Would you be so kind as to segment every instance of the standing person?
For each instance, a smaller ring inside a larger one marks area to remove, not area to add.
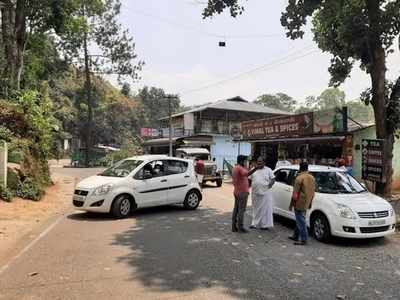
[[[304,245],[307,243],[308,235],[306,220],[306,213],[308,209],[310,209],[315,195],[315,191],[316,183],[314,178],[308,171],[308,163],[303,161],[300,165],[299,173],[296,177],[293,190],[292,199],[289,208],[289,212],[294,208],[295,215],[296,219],[296,227],[294,233],[295,235],[288,237],[296,242],[293,243],[296,245]]]
[[[235,200],[234,204],[234,208],[232,216],[232,232],[248,233],[247,232],[243,225],[244,221],[244,215],[246,210],[247,202],[249,194],[249,179],[248,177],[256,171],[256,168],[249,172],[247,166],[248,162],[247,157],[243,155],[239,155],[237,158],[237,162],[236,166],[232,169],[232,177],[234,188],[234,196]]]
[[[265,161],[261,156],[257,160],[257,169],[250,177],[251,181],[252,195],[252,222],[250,228],[254,229],[259,228],[263,230],[266,230],[274,226],[273,221],[273,199],[272,194],[270,190],[275,182],[275,177],[273,172],[270,168],[265,165]]]
[[[203,183],[203,181],[205,168],[205,164],[204,163],[201,159],[197,158],[195,158],[195,168],[196,176],[201,187]]]

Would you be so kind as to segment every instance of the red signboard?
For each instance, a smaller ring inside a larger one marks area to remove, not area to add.
[[[242,122],[241,127],[242,134],[244,139],[263,139],[275,137],[298,136],[308,135],[313,134],[313,113],[303,113],[305,114],[292,115],[259,120],[255,120]]]
[[[141,128],[141,137],[158,137],[159,135],[159,130],[152,128]]]

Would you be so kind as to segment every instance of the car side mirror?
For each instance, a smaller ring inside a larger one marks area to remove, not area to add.
[[[153,177],[150,171],[144,171],[144,173],[142,177],[142,179],[146,180],[147,179],[151,179]]]

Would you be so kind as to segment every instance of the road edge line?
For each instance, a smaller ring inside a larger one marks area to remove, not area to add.
[[[26,252],[30,250],[35,244],[49,233],[65,216],[63,215],[57,219],[42,232],[33,240],[21,250],[18,254],[14,256],[4,265],[0,267],[0,275],[4,273],[10,266]]]

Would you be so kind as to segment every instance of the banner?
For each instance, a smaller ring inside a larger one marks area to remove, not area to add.
[[[313,112],[313,117],[314,127],[313,132],[316,134],[321,134],[334,133],[343,132],[347,131],[347,108],[343,107],[342,109],[337,109],[339,108],[334,109],[317,111]]]
[[[141,128],[141,137],[158,137],[160,134],[158,129],[150,128]]]
[[[242,122],[241,127],[242,134],[244,139],[263,139],[277,137],[288,137],[310,135],[313,133],[313,113],[306,113],[297,115],[268,118],[270,119],[255,120]]]

